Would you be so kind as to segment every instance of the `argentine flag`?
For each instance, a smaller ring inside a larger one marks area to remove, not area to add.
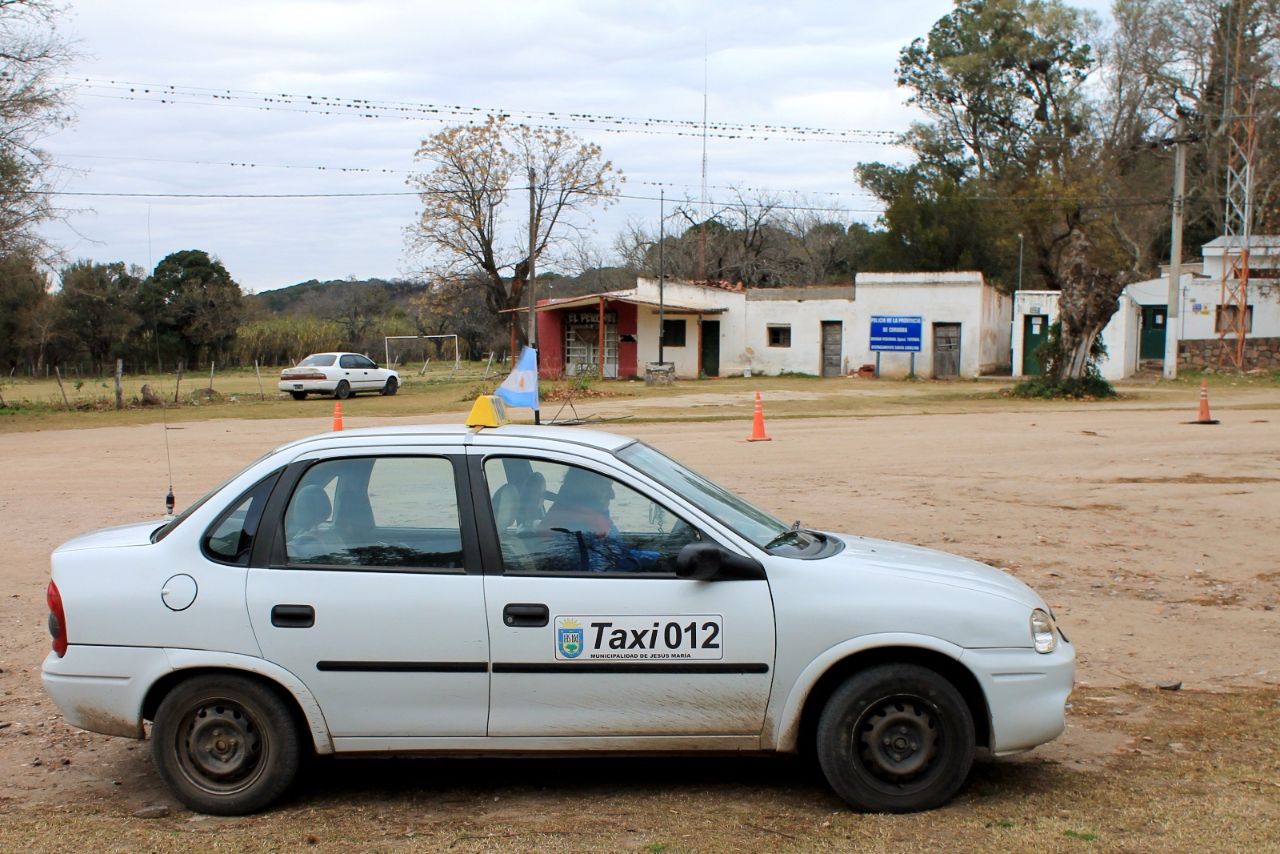
[[[501,399],[507,406],[528,408],[534,410],[540,410],[538,386],[537,351],[530,347],[525,346],[513,371],[495,391],[495,395]]]

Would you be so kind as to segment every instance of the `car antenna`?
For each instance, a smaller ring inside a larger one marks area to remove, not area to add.
[[[164,433],[164,440],[169,480],[168,491],[165,497],[166,516],[173,516],[175,505],[175,499],[172,482],[173,478],[172,473],[172,464],[168,438],[169,429],[167,423],[167,405],[162,399],[161,403],[162,409],[162,421]]]

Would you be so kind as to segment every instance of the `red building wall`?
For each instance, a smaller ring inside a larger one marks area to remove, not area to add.
[[[564,312],[598,311],[598,302],[596,306],[580,307],[538,312],[538,333],[539,377],[544,378],[558,378],[564,374]],[[638,327],[638,307],[631,303],[606,301],[605,312],[616,312],[619,341],[618,368],[619,378],[631,378],[639,375],[637,331]]]
[[[537,333],[539,374],[539,378],[556,378],[563,375],[564,365],[563,359],[564,335],[562,324],[562,313],[558,311],[547,311],[537,313]]]
[[[638,306],[632,303],[608,303],[605,310],[617,310],[617,329],[619,337],[619,379],[638,376],[637,352]],[[629,336],[631,341],[623,340]]]

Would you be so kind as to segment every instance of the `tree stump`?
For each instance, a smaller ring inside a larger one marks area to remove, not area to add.
[[[140,390],[141,402],[143,406],[159,406],[164,405],[149,384],[144,384]]]

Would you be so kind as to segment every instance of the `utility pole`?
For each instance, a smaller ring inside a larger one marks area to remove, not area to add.
[[[1018,269],[1017,290],[1021,292],[1023,281],[1023,272],[1024,238],[1023,233],[1019,232],[1017,236],[1019,240],[1019,260]]]
[[[1185,144],[1188,140],[1184,136],[1184,111],[1179,107],[1177,127],[1174,142],[1175,157],[1171,233],[1171,249],[1168,292],[1168,305],[1165,324],[1165,348],[1163,370],[1163,379],[1176,379],[1179,344],[1179,320],[1181,295],[1182,247],[1185,182]]]
[[[659,366],[664,365],[665,319],[664,285],[665,281],[665,257],[664,253],[665,235],[665,198],[664,189],[660,187],[660,221],[659,254],[659,339],[658,360]]]
[[[535,216],[535,171],[531,165],[528,169],[529,189],[529,218],[528,283],[528,310],[529,314],[527,334],[529,347],[537,350],[537,327],[535,313],[535,285],[536,281],[535,264],[535,255],[537,228]]]

